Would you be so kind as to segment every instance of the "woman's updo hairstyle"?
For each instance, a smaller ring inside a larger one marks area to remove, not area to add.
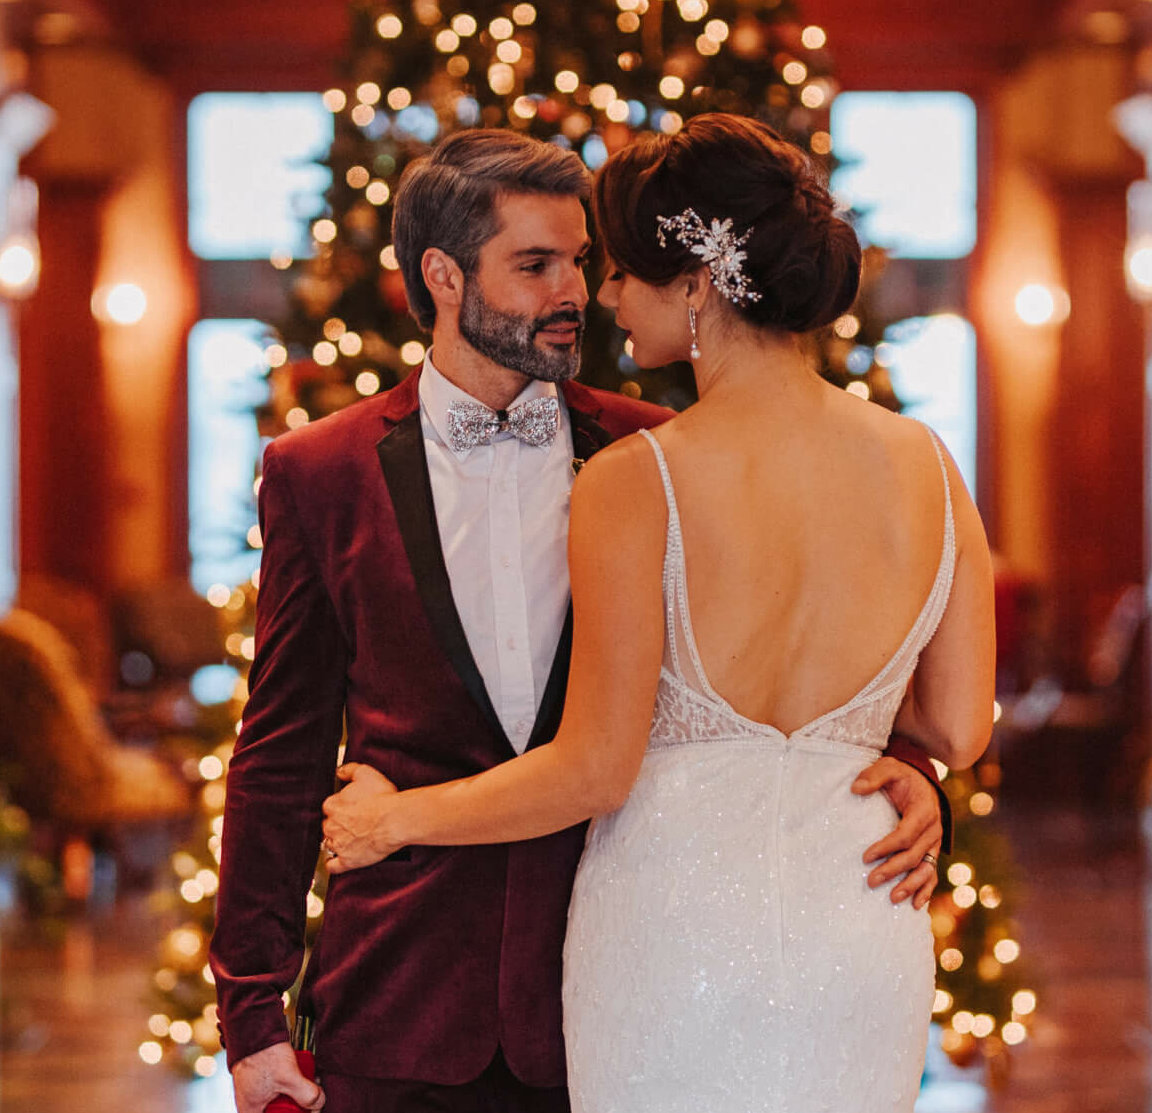
[[[829,191],[808,157],[767,125],[745,117],[714,113],[691,118],[677,135],[646,136],[613,155],[600,171],[594,183],[593,211],[606,252],[621,269],[647,282],[660,286],[701,265],[702,260],[670,232],[662,248],[657,237],[657,217],[676,217],[691,207],[708,227],[715,220],[731,219],[735,237],[751,229],[742,269],[759,299],[731,305],[734,311],[755,326],[801,333],[832,323],[852,306],[859,284],[862,251],[850,224],[836,216]]]

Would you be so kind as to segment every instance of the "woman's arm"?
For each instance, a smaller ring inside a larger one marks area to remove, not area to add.
[[[554,741],[470,778],[397,793],[385,778],[364,766],[351,766],[351,783],[325,803],[327,843],[339,853],[328,865],[332,873],[367,865],[407,845],[456,845],[498,843],[540,837],[620,807],[635,781],[647,743],[663,651],[664,638],[662,580],[667,514],[660,478],[652,452],[637,436],[603,450],[582,470],[573,488],[569,532],[569,563],[574,615],[574,636],[570,674],[562,722]]]
[[[995,637],[992,563],[982,523],[953,461],[945,453],[953,501],[957,551],[955,572],[949,603],[935,635],[924,649],[893,729],[914,736],[931,756],[954,768],[966,768],[975,762],[987,746],[992,732],[995,689]]]

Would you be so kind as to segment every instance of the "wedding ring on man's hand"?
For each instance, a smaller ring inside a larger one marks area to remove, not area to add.
[[[921,862],[928,863],[935,869],[938,865],[938,858],[930,852],[923,855]]]

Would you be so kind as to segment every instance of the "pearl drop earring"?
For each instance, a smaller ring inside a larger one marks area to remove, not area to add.
[[[699,345],[699,340],[697,328],[697,314],[695,308],[690,306],[688,311],[691,340],[690,357],[694,360],[699,359],[702,355]]]

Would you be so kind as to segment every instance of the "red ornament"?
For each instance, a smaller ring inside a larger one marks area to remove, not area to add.
[[[407,313],[408,307],[402,276],[400,270],[382,269],[378,279],[378,288],[381,296],[390,310],[397,314],[403,315]]]
[[[301,359],[290,364],[288,369],[291,388],[297,394],[301,388],[311,383],[323,381],[328,373],[318,363],[310,359]]]
[[[537,110],[538,117],[543,121],[549,123],[553,123],[557,121],[563,111],[563,106],[551,97],[539,103]]]

